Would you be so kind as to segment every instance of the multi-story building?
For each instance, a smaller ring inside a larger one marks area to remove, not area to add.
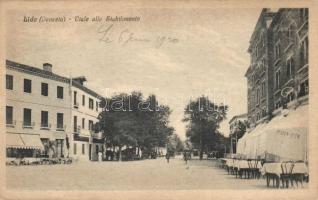
[[[15,157],[19,156],[28,157],[33,157],[40,154],[44,155],[55,154],[59,157],[65,155],[66,145],[65,139],[66,134],[70,132],[70,98],[68,94],[69,86],[69,79],[52,73],[52,65],[47,63],[43,65],[43,69],[36,68],[10,61],[6,61],[6,123],[7,157]]]
[[[272,72],[270,55],[271,53],[271,37],[269,33],[268,28],[273,18],[275,13],[267,9],[263,9],[258,20],[251,38],[250,43],[248,50],[251,58],[250,65],[245,75],[247,79],[248,83],[248,111],[247,116],[253,126],[258,121],[262,119],[267,117],[269,113],[273,110],[272,97],[271,95],[272,91]]]
[[[272,58],[273,78],[274,82],[273,87],[274,88],[273,95],[273,102],[276,110],[282,107],[286,107],[294,102],[295,99],[301,100],[308,97],[308,43],[308,9],[304,8],[299,9],[279,9],[274,18],[269,28],[272,36],[273,51]]]
[[[60,76],[52,72],[52,65],[48,63],[43,64],[43,69],[29,66],[6,60],[6,121],[7,157],[14,157],[21,156],[25,157],[48,156],[65,157],[70,156],[80,160],[97,160],[99,151],[102,151],[103,138],[100,133],[95,133],[93,127],[96,122],[100,109],[98,105],[100,95],[84,86],[83,83],[86,79],[82,77],[72,79]]]
[[[308,99],[308,9],[302,8],[291,8],[289,9],[280,9],[275,11],[268,9],[263,9],[258,20],[251,38],[248,51],[251,57],[251,63],[245,75],[248,82],[248,111],[247,115],[252,127],[266,119],[270,119],[274,115],[284,106],[290,105],[296,102]]]
[[[72,143],[71,148],[71,153],[72,157],[82,160],[98,160],[98,153],[103,151],[103,145],[104,141],[101,132],[96,133],[93,127],[98,120],[98,115],[101,110],[99,106],[100,95],[95,92],[84,86],[84,82],[86,81],[86,77],[78,77],[72,79],[72,85],[71,89],[72,97],[72,112],[73,136],[71,139]]]

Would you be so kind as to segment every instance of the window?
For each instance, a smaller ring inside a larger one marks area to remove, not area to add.
[[[96,101],[96,111],[98,111],[98,101]]]
[[[8,124],[12,125],[13,123],[13,107],[11,106],[6,106],[6,124]]]
[[[280,86],[280,70],[278,70],[277,72],[276,70],[275,77],[275,86],[277,90]]]
[[[82,144],[82,153],[84,156],[85,152],[85,144]]]
[[[262,90],[261,88],[261,94],[263,98],[265,95],[265,82],[262,82],[262,87],[261,85]]]
[[[62,99],[64,98],[64,88],[60,86],[57,86],[57,98]]]
[[[90,109],[94,109],[94,103],[93,99],[89,98],[89,107]]]
[[[85,106],[85,95],[82,95],[82,105]]]
[[[49,128],[48,123],[48,111],[41,111],[41,127],[47,128],[48,126]]]
[[[82,128],[85,129],[85,118],[82,118]]]
[[[28,79],[24,79],[24,92],[29,93],[33,92],[32,91],[32,81]]]
[[[308,20],[308,8],[304,8],[300,9],[300,17],[302,22],[305,22],[303,21]]]
[[[96,154],[100,153],[99,152],[99,147],[100,146],[96,145]]]
[[[262,47],[264,46],[263,39],[263,33],[261,33],[260,36],[259,41],[260,39],[260,45],[261,43]]]
[[[301,82],[299,90],[298,97],[302,97],[303,96],[308,95],[309,91],[309,87],[308,80],[307,78],[306,80]]]
[[[300,48],[301,48],[300,51],[300,58],[302,66],[301,67],[308,63],[308,37],[306,37],[301,41]]]
[[[74,105],[77,105],[77,91],[74,91],[73,95],[74,93],[74,95],[73,102],[74,100]]]
[[[293,42],[293,34],[292,25],[289,25],[287,32],[287,36],[289,43]]]
[[[48,96],[48,84],[46,83],[41,83],[41,92],[42,96]]]
[[[259,103],[260,105],[260,89],[257,89],[256,100],[258,105]]]
[[[31,126],[31,116],[32,118],[31,113],[31,109],[24,108],[23,123],[24,126]]]
[[[262,71],[265,71],[266,69],[265,58],[263,58],[262,61]]]
[[[73,152],[75,156],[77,153],[77,144],[75,142],[73,145]]]
[[[74,116],[73,118],[74,132],[77,133],[78,132],[77,127],[77,116]]]
[[[93,121],[91,120],[89,120],[89,130],[92,130],[93,128]]]
[[[62,113],[57,113],[57,129],[64,129],[64,120],[63,117],[64,119],[64,114]]]
[[[287,75],[286,73],[288,79],[292,78],[292,76],[294,73],[294,62],[293,58],[289,58],[286,62],[286,69],[287,67],[286,71]]]
[[[277,42],[274,47],[274,58],[277,59],[279,58],[280,54],[280,44],[281,43]]]
[[[6,75],[6,89],[13,90],[13,76],[11,75]]]

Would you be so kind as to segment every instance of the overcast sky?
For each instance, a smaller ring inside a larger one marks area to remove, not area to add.
[[[178,135],[185,139],[185,124],[181,121],[183,117],[183,110],[190,97],[194,98],[204,94],[208,95],[218,103],[224,102],[229,106],[228,119],[221,126],[221,131],[227,136],[229,131],[228,120],[234,115],[245,113],[247,109],[247,87],[244,75],[249,65],[249,56],[247,52],[249,40],[261,10],[257,9],[173,9],[144,9],[110,10],[106,12],[71,11],[48,11],[44,12],[34,11],[33,13],[15,12],[10,13],[10,23],[7,27],[7,59],[40,68],[45,61],[53,64],[53,72],[66,76],[76,76],[85,75],[88,81],[85,85],[103,95],[139,90],[146,95],[152,93],[156,95],[162,103],[168,104],[173,111],[170,120]],[[75,15],[80,13],[92,18],[97,15],[104,16],[137,16],[141,17],[139,22],[128,22],[78,23],[72,22]],[[23,16],[66,16],[67,23],[23,23]],[[122,42],[128,39],[131,32],[135,39],[148,40],[148,42],[138,41]],[[101,40],[107,38],[113,42],[107,43]],[[165,38],[162,45],[157,38]],[[106,36],[101,32],[108,30]],[[119,39],[122,32],[122,40]]]

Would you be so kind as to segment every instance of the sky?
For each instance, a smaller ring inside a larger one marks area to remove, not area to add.
[[[156,8],[128,8],[122,9],[97,10],[93,12],[82,10],[13,11],[9,12],[10,18],[7,19],[6,54],[7,59],[24,64],[41,68],[43,63],[50,62],[53,66],[53,72],[64,76],[73,77],[84,75],[87,79],[86,86],[104,96],[110,96],[116,93],[136,91],[142,91],[146,96],[154,93],[162,104],[167,104],[172,110],[170,124],[181,138],[185,139],[185,125],[182,121],[185,107],[189,100],[206,94],[213,101],[218,104],[223,103],[229,106],[227,118],[221,125],[220,131],[225,135],[229,134],[228,122],[233,116],[247,112],[247,84],[244,75],[249,65],[250,58],[247,52],[250,39],[261,10],[246,8],[239,9],[187,8],[180,9]],[[140,21],[136,22],[74,22],[75,16],[86,16],[91,19],[95,16],[107,17],[106,16],[140,17]],[[23,22],[24,16],[46,17],[66,16],[66,23],[29,23]]]

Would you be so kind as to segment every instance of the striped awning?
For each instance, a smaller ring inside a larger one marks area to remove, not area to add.
[[[44,148],[44,147],[40,139],[40,136],[38,135],[32,134],[6,134],[6,144],[7,148],[11,148],[28,149],[36,149],[43,150]]]

